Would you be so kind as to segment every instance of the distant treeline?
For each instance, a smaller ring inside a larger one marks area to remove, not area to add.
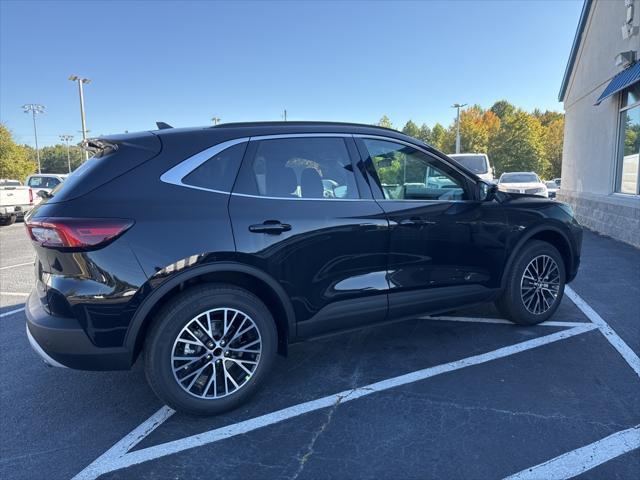
[[[564,124],[564,115],[559,112],[534,110],[530,113],[516,107],[505,100],[500,100],[488,109],[476,105],[460,111],[461,153],[487,153],[497,175],[507,171],[534,171],[546,179],[560,177],[561,170]],[[409,119],[401,130],[405,134],[418,138],[448,154],[455,152],[456,127],[454,120],[447,128],[437,122],[432,128],[425,124],[419,126]],[[385,114],[376,125],[395,128],[390,120]]]

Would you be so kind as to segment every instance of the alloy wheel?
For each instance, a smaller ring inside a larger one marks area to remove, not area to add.
[[[255,323],[248,314],[233,308],[216,308],[199,314],[188,322],[179,333],[172,348],[171,363],[174,378],[183,390],[196,397],[206,399],[218,399],[232,394],[247,384],[258,367],[262,350],[262,342],[260,333]]]
[[[556,301],[560,290],[560,271],[556,262],[553,258],[547,255],[539,255],[532,259],[525,269],[521,281],[521,298],[526,310],[535,315],[539,315],[548,311]]]

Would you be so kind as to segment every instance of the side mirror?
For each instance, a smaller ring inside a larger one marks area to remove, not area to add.
[[[45,199],[48,196],[46,191],[42,190],[38,190],[36,194],[41,198]]]
[[[497,186],[494,184],[482,181],[478,185],[478,189],[479,197],[480,201],[486,202],[491,201],[495,199],[495,194],[497,190]]]

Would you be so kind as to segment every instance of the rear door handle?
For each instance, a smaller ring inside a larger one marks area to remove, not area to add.
[[[260,224],[249,225],[249,231],[256,233],[279,234],[288,231],[292,228],[290,224],[286,224],[276,220],[268,220]]]

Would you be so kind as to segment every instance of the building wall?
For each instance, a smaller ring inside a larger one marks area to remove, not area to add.
[[[620,52],[630,50],[640,50],[640,35],[635,35],[626,40],[622,38],[621,28],[626,18],[626,8],[623,0],[595,0],[592,5],[565,96],[565,130],[560,198],[573,206],[579,221],[589,228],[640,247],[640,197],[615,194],[620,96],[615,94],[596,107],[595,102],[610,80],[623,69],[615,65],[614,58]],[[638,25],[640,18],[640,0],[634,0],[634,24]]]

